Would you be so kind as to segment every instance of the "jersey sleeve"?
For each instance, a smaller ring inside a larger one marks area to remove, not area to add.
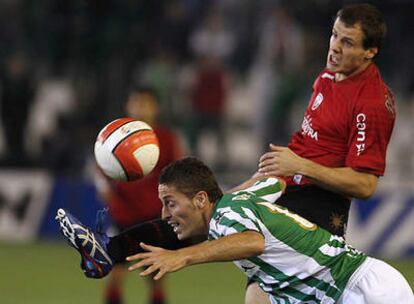
[[[263,234],[262,232],[260,220],[255,216],[253,214],[252,210],[247,207],[244,207],[243,204],[237,204],[237,205],[230,207],[219,208],[216,213],[214,217],[211,219],[209,229],[209,239],[216,239],[224,236],[247,231],[255,231]]]
[[[214,214],[210,222],[209,231],[209,239],[216,239],[228,235],[248,231],[256,231],[263,235],[262,230],[264,226],[261,216],[257,210],[257,206],[251,199],[255,200],[258,198],[262,201],[273,203],[282,195],[282,186],[279,179],[273,177],[271,178],[264,178],[256,182],[250,187],[234,193],[225,196],[226,201],[221,203],[221,205]]]
[[[389,143],[395,120],[394,104],[392,96],[386,94],[382,100],[365,100],[359,104],[353,114],[351,131],[349,141],[349,148],[346,160],[346,165],[356,170],[371,173],[381,177],[384,173],[387,147]]]
[[[252,186],[235,193],[248,192],[254,194],[254,195],[272,203],[276,202],[278,198],[282,195],[282,187],[280,181],[276,178],[273,177],[269,178],[264,178],[258,181],[253,185]]]

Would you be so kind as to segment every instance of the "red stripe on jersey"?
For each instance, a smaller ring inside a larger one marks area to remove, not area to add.
[[[143,177],[143,171],[139,163],[134,156],[134,152],[138,149],[148,144],[154,144],[159,146],[158,140],[155,134],[152,130],[139,130],[132,133],[118,143],[113,149],[113,153],[118,160],[125,171],[127,176],[127,180],[135,179]]]
[[[97,137],[97,141],[102,143],[103,144],[110,135],[114,132],[120,127],[130,122],[134,121],[134,119],[130,118],[119,118],[121,119],[117,119],[110,123],[105,127],[101,131],[98,135]]]

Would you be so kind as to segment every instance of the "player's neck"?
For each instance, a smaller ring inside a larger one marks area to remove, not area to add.
[[[347,74],[339,73],[335,73],[335,82],[338,82],[343,81],[349,78],[359,74],[366,70],[370,65],[371,65],[372,61],[368,61],[367,63],[363,64],[357,69],[352,72],[353,73]]]
[[[206,208],[203,217],[204,215],[204,221],[206,225],[207,231],[208,231],[209,224],[212,217],[215,206],[215,204],[213,203],[209,203],[207,207],[206,205]]]

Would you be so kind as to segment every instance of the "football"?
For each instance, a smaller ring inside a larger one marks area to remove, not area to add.
[[[159,143],[156,135],[152,128],[147,123],[129,118],[121,118],[113,121],[106,125],[99,133],[95,142],[94,151],[96,162],[105,175],[112,179],[120,181],[131,181],[139,179],[148,174],[153,170],[157,163],[159,158]]]

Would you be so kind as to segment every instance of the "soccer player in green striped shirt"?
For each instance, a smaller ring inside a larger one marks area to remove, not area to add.
[[[147,252],[128,257],[129,261],[140,260],[128,269],[134,270],[147,265],[141,275],[155,274],[154,279],[158,280],[166,274],[195,264],[224,261],[233,261],[255,284],[249,285],[245,303],[355,303],[414,303],[414,297],[411,289],[402,275],[388,264],[370,257],[346,244],[343,238],[332,234],[303,218],[274,203],[282,194],[285,185],[275,177],[246,182],[245,189],[223,195],[211,170],[200,161],[194,158],[185,158],[174,163],[164,169],[159,180],[159,196],[163,204],[162,216],[170,224],[180,240],[191,238],[208,238],[208,241],[177,250],[167,250],[142,243],[141,245]],[[264,294],[253,292],[258,285],[269,298],[261,299],[255,297]]]

